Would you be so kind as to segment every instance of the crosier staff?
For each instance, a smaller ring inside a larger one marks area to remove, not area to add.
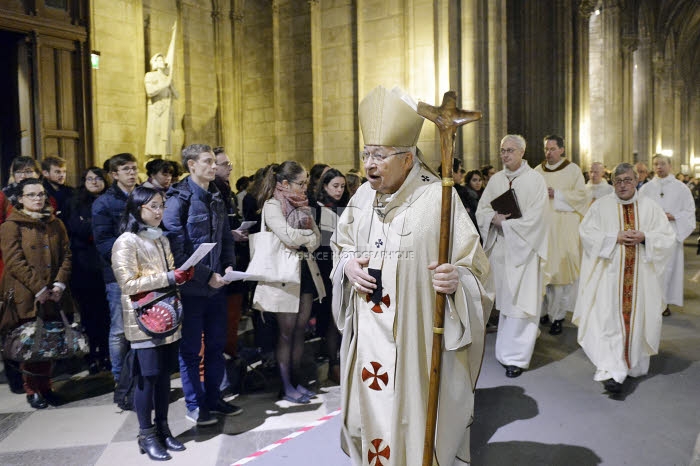
[[[435,123],[439,130],[440,136],[442,167],[442,191],[439,254],[438,264],[443,264],[449,262],[449,248],[451,232],[452,190],[454,183],[452,165],[454,149],[454,141],[457,128],[463,125],[481,119],[481,112],[460,110],[456,106],[456,91],[449,91],[444,94],[442,103],[440,107],[435,107],[420,101],[417,108],[417,113]],[[433,321],[433,338],[427,415],[422,466],[432,466],[437,414],[444,328],[444,318],[446,295],[442,293],[437,293]]]

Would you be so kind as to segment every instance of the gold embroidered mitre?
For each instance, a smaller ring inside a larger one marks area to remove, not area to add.
[[[399,88],[395,88],[390,91],[379,85],[369,93],[359,104],[359,119],[365,145],[373,145],[407,147],[416,145],[419,137],[424,119],[416,111],[411,98],[403,93]]]

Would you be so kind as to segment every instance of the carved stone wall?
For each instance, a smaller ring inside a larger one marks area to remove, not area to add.
[[[140,0],[95,0],[90,2],[92,23],[91,48],[100,52],[100,69],[92,71],[92,98],[94,125],[95,153],[92,160],[98,165],[116,153],[125,152],[142,155],[144,150],[146,118],[146,101],[143,80],[145,71],[143,44],[143,9]]]
[[[485,118],[458,131],[456,155],[461,156],[467,169],[488,163],[501,167],[497,144],[506,132],[522,133],[529,141],[528,154],[531,165],[542,160],[541,138],[552,131],[565,137],[570,158],[587,168],[592,160],[601,160],[610,167],[621,160],[646,160],[654,152],[666,147],[692,165],[697,139],[697,91],[675,72],[673,44],[659,47],[659,26],[648,19],[657,13],[646,0],[635,2],[606,1],[440,0],[96,0],[91,3],[91,47],[101,52],[101,69],[93,71],[94,132],[97,162],[122,150],[142,157],[147,103],[142,81],[151,55],[167,47],[171,26],[177,18],[179,26],[174,73],[180,98],[174,102],[176,121],[172,153],[177,154],[183,144],[198,142],[225,146],[234,164],[234,178],[272,162],[295,159],[309,166],[319,161],[346,170],[360,165],[357,155],[362,143],[357,116],[357,104],[375,85],[400,86],[414,96],[436,105],[449,88],[458,91],[460,107],[482,111]],[[438,166],[440,153],[435,126],[426,122],[419,143],[430,165]],[[645,5],[644,19],[637,20],[639,5]]]

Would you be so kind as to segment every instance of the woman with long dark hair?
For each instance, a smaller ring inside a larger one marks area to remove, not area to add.
[[[339,170],[331,168],[324,173],[320,180],[317,196],[317,206],[316,221],[322,236],[321,244],[314,254],[320,271],[327,294],[323,301],[314,303],[314,313],[316,317],[316,328],[317,336],[321,337],[324,343],[324,348],[329,361],[329,377],[334,383],[339,383],[340,377],[340,364],[338,352],[339,348],[340,334],[332,317],[331,298],[332,283],[330,277],[333,265],[333,259],[330,244],[337,224],[338,218],[349,199],[349,194],[346,183],[346,178]]]
[[[285,247],[289,249],[287,256],[290,261],[300,262],[300,284],[259,282],[254,296],[254,305],[265,311],[276,313],[279,332],[276,354],[282,382],[281,396],[288,402],[307,404],[316,394],[304,386],[299,376],[299,371],[304,348],[304,335],[306,324],[309,319],[314,298],[321,299],[326,295],[318,267],[312,254],[320,243],[321,235],[315,223],[306,194],[308,179],[305,169],[295,161],[286,161],[275,168],[271,168],[263,180],[258,196],[259,202],[263,201],[262,217],[266,228],[273,232]]]
[[[93,375],[101,370],[111,370],[108,341],[109,335],[110,315],[105,293],[105,285],[102,273],[102,263],[94,242],[92,228],[92,204],[106,189],[106,175],[103,170],[97,167],[90,167],[82,174],[82,183],[76,194],[68,203],[64,216],[69,237],[73,259],[73,269],[71,279],[71,289],[76,302],[81,312],[81,320],[88,338],[90,352],[88,356],[89,372]]]
[[[138,443],[141,453],[147,453],[152,460],[167,460],[172,458],[166,450],[181,451],[186,447],[172,436],[168,424],[170,377],[172,372],[178,370],[178,347],[177,342],[180,338],[180,329],[163,338],[150,336],[138,327],[131,297],[142,293],[182,284],[192,278],[193,270],[184,271],[175,269],[173,257],[168,240],[159,227],[161,223],[165,206],[163,194],[154,189],[138,185],[130,194],[120,228],[122,233],[114,244],[112,252],[112,268],[122,292],[123,319],[125,335],[135,353],[133,372],[135,378],[134,405],[139,424]],[[155,409],[155,420],[151,417]]]
[[[480,170],[471,170],[466,174],[465,179],[464,194],[463,201],[470,217],[475,226],[477,226],[475,214],[481,195],[483,192],[483,176]]]

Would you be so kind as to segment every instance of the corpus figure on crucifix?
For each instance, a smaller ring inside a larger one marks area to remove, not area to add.
[[[377,87],[359,105],[359,118],[365,145],[361,155],[368,181],[358,189],[340,218],[332,244],[335,261],[333,273],[333,313],[343,337],[341,349],[341,380],[343,417],[342,446],[356,465],[385,466],[418,464],[423,453],[433,333],[433,313],[437,292],[447,294],[435,453],[433,463],[452,466],[456,460],[469,461],[469,428],[473,413],[473,391],[481,364],[484,345],[484,326],[492,305],[492,286],[489,280],[489,262],[480,245],[479,236],[456,193],[452,190],[452,240],[448,262],[438,265],[438,249],[440,230],[441,181],[423,162],[416,146],[423,122],[412,99],[398,91]]]

